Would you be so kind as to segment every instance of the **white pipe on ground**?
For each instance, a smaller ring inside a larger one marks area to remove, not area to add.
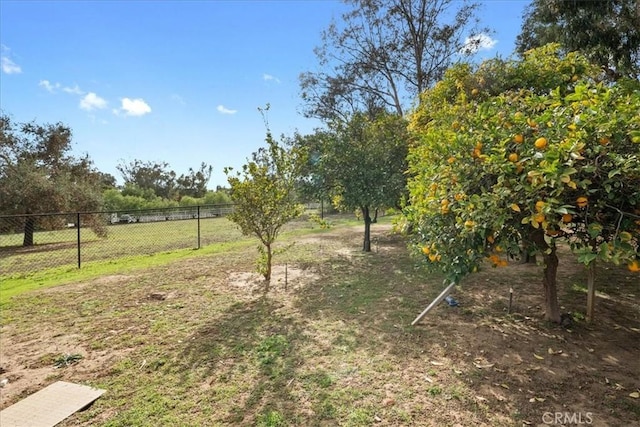
[[[453,281],[452,283],[448,285],[436,299],[426,308],[421,312],[411,324],[413,326],[418,322],[434,307],[447,297],[455,285]]]

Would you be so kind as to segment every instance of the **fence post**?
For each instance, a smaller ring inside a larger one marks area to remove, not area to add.
[[[77,261],[78,269],[82,268],[81,267],[81,241],[80,220],[80,214],[81,213],[77,212],[76,217],[77,239]]]
[[[200,249],[201,247],[201,237],[200,218],[200,207],[198,204],[197,209],[197,249]]]

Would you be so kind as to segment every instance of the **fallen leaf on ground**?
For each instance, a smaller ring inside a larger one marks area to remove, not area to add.
[[[479,364],[474,362],[474,366],[479,369],[487,369],[492,367],[496,364],[493,363],[489,364]]]

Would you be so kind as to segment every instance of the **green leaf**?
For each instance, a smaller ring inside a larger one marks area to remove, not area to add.
[[[581,254],[578,258],[578,262],[587,265],[594,261],[598,256],[597,254],[590,252],[589,252]]]
[[[588,232],[591,238],[595,238],[599,236],[602,232],[603,228],[601,224],[597,223],[590,223],[588,227]]]
[[[608,178],[611,178],[617,175],[620,175],[621,173],[622,172],[618,169],[613,169],[615,170],[611,170],[608,174]]]

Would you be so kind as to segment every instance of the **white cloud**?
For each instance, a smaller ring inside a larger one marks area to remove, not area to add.
[[[217,111],[223,114],[233,114],[237,113],[237,110],[232,110],[227,108],[222,105],[218,105],[217,107]]]
[[[67,86],[63,86],[58,82],[53,83],[48,80],[42,80],[37,84],[46,90],[51,93],[55,93],[60,89],[64,92],[69,94],[78,95],[83,95],[86,93],[81,90],[77,84],[72,87]]]
[[[79,87],[77,84],[73,86],[75,87],[64,87],[61,89],[65,92],[70,94],[83,95],[84,93]]]
[[[151,112],[151,108],[142,98],[132,99],[128,98],[124,98],[120,101],[122,102],[121,108],[125,113],[126,115],[133,116],[141,116],[147,114]]]
[[[272,75],[268,74],[264,73],[266,74],[263,74],[263,80],[268,81],[273,81],[277,83],[280,83],[280,80],[276,77]]]
[[[52,84],[50,81],[46,80],[41,80],[38,85],[42,87],[46,90],[51,93],[55,93],[56,90],[60,87],[59,83]]]
[[[18,74],[22,72],[22,70],[20,66],[16,64],[7,56],[3,55],[0,59],[2,72],[6,74]]]
[[[102,109],[107,107],[107,101],[94,93],[90,92],[80,100],[80,108],[87,111],[91,111],[95,109]]]
[[[498,41],[492,38],[488,35],[484,33],[481,33],[472,37],[468,37],[465,39],[464,46],[461,51],[466,54],[471,54],[476,53],[481,50],[490,50],[496,45]]]

